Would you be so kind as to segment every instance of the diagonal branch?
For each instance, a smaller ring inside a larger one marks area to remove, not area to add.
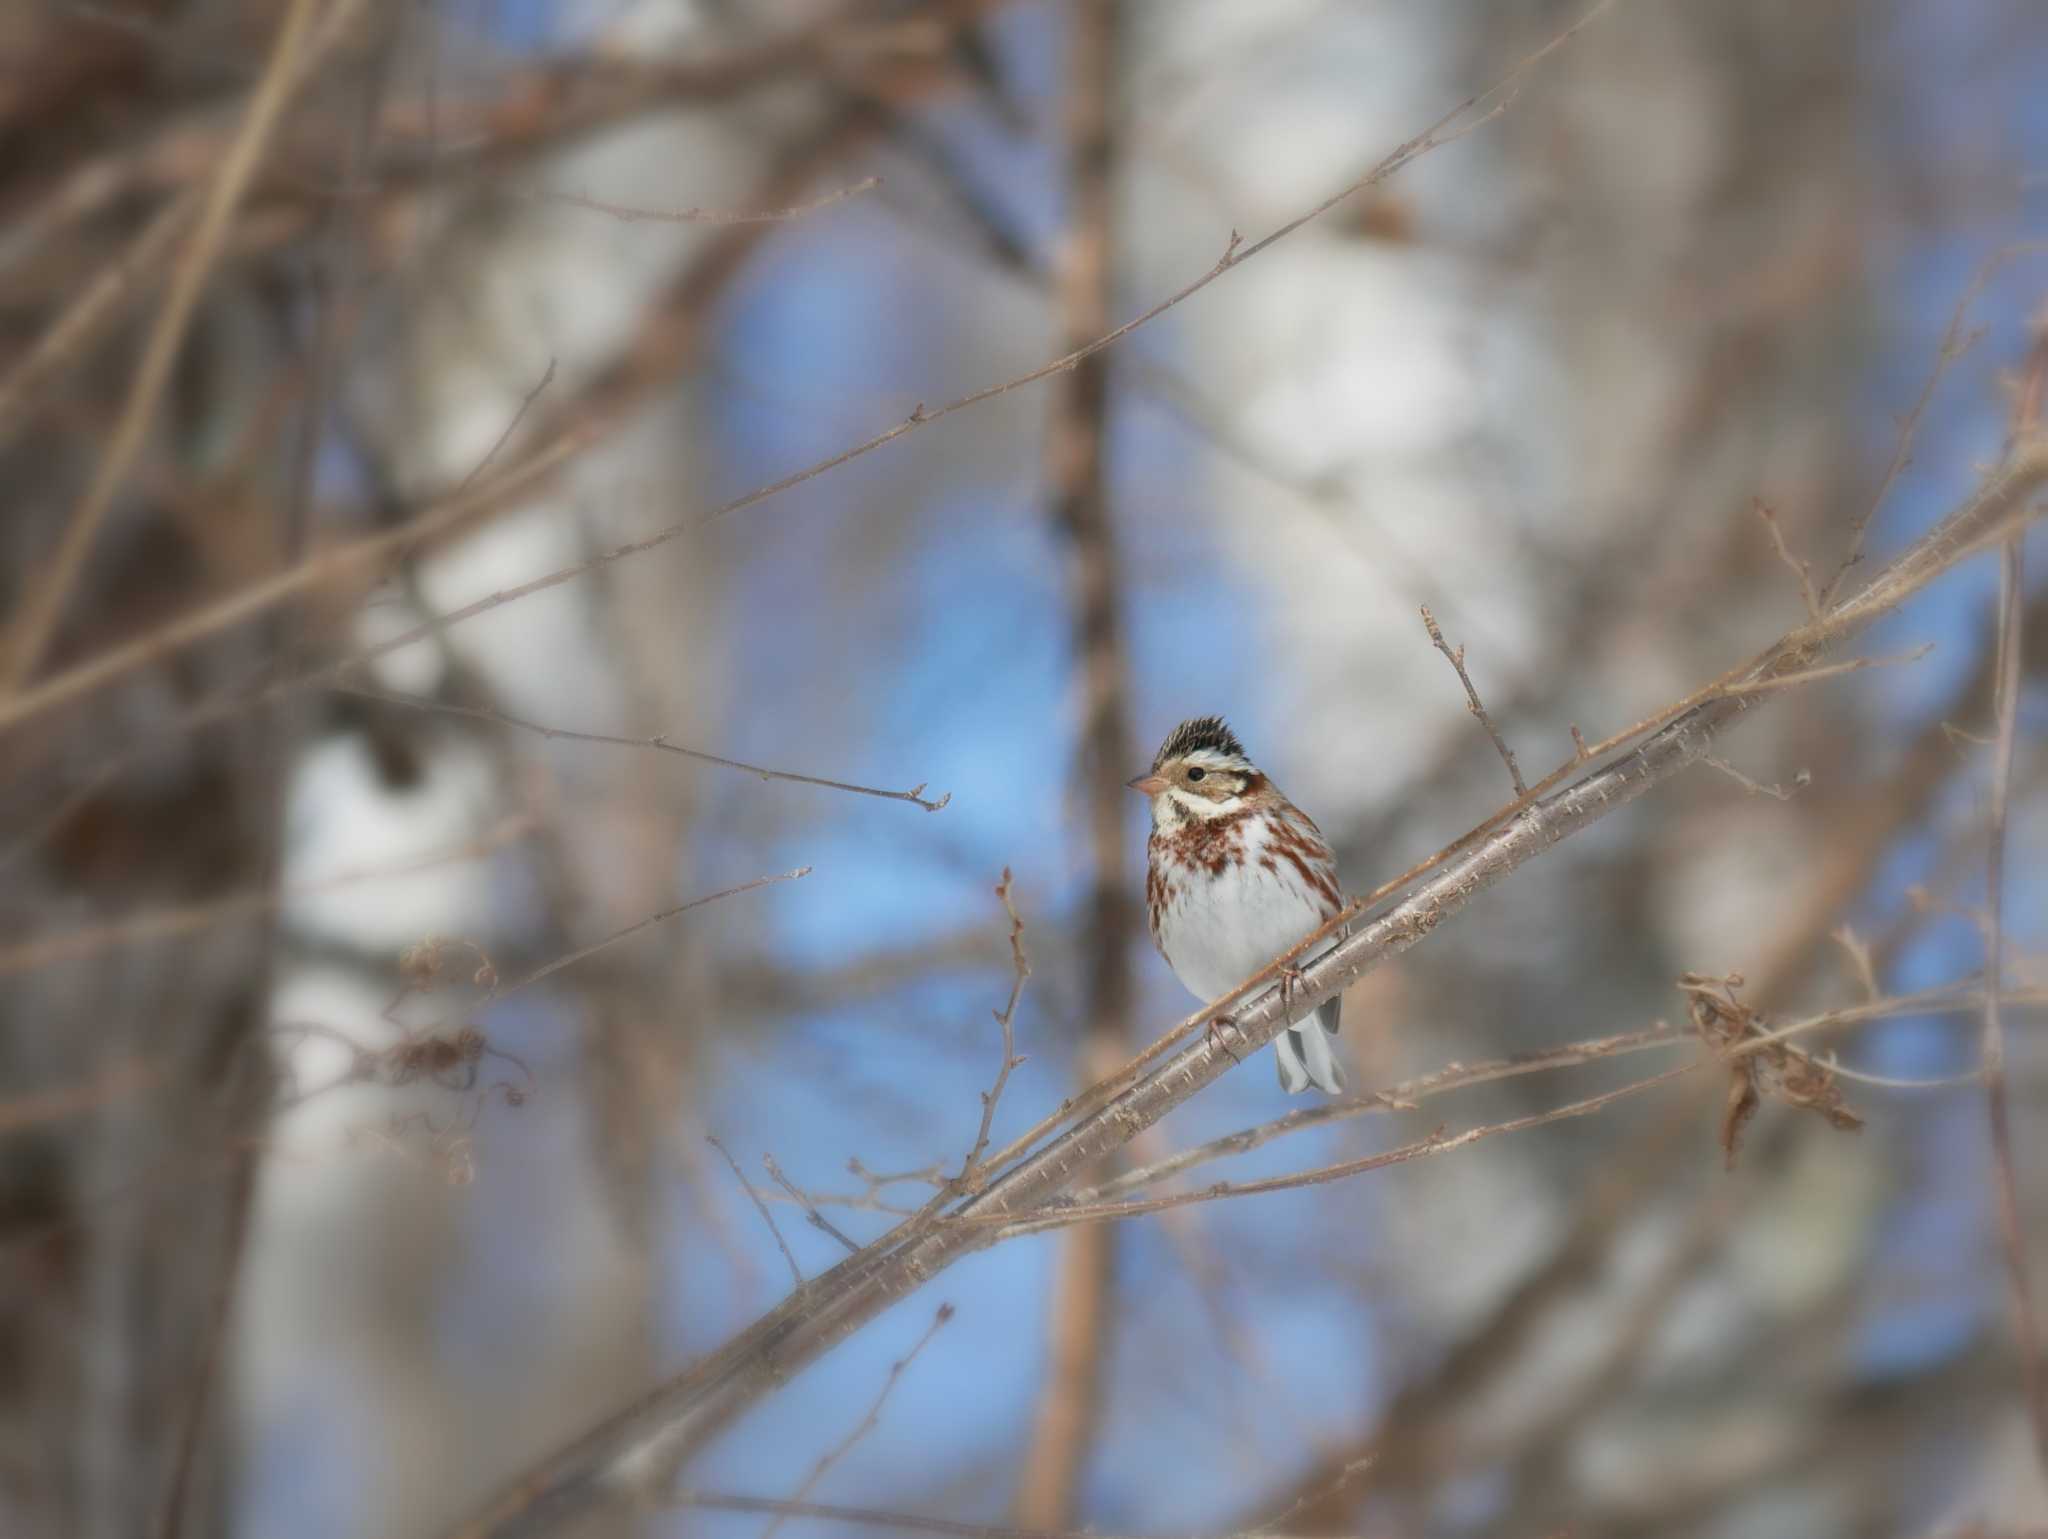
[[[929,811],[940,811],[950,803],[950,791],[933,800],[925,797],[926,782],[905,790],[893,790],[757,765],[673,743],[665,733],[642,739],[547,726],[489,708],[449,702],[346,683],[336,683],[335,692],[417,711],[468,718],[538,735],[544,739],[608,745],[656,751],[752,775],[764,780],[813,786],[858,795],[908,802]]]
[[[1428,606],[1423,605],[1420,612],[1432,645],[1451,663],[1466,693],[1469,710],[1485,731],[1505,764],[1517,797],[1527,796],[1528,788],[1523,779],[1515,756],[1484,706],[1465,665],[1465,649],[1462,644],[1454,649],[1447,643],[1440,627]]]
[[[1126,1086],[1121,1074],[1072,1106],[1045,1141],[1032,1143],[999,1179],[934,1225],[913,1220],[798,1290],[720,1349],[598,1425],[510,1484],[452,1533],[463,1539],[491,1539],[548,1531],[614,1497],[626,1469],[659,1479],[797,1372],[947,1267],[995,1242],[1003,1223],[1041,1217],[1081,1176],[1229,1070],[1234,1060],[1200,1030],[1214,1004],[1190,1015],[1169,1041],[1185,1041]],[[1697,764],[1717,736],[1751,709],[1744,696],[1709,687],[1702,698],[1610,762],[1580,770],[1563,789],[1530,801],[1447,850],[1393,902],[1303,969],[1303,985],[1285,1005],[1271,987],[1232,1013],[1247,1046],[1265,1045],[1301,1008],[1311,1008],[1415,945],[1511,873]],[[1809,670],[1821,655],[1979,551],[2000,543],[2036,515],[2028,500],[2048,477],[2048,442],[2028,437],[1976,493],[1853,595],[1767,648],[1736,676],[1746,680]],[[1232,995],[1271,977],[1271,964]],[[1355,919],[1347,908],[1331,927]]]

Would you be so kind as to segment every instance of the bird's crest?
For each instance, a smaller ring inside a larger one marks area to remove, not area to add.
[[[1209,750],[1228,757],[1242,759],[1246,757],[1241,744],[1221,716],[1205,716],[1184,721],[1168,736],[1155,757],[1152,767],[1155,772],[1168,762],[1199,750]]]

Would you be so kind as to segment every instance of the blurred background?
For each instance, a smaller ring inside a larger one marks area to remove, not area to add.
[[[1869,518],[1865,574],[1970,493],[2007,438],[2048,260],[2011,245],[2048,234],[2048,18],[2027,0],[1623,0],[1519,79],[1499,116],[1372,186],[1091,359],[731,512],[732,500],[1102,334],[1342,187],[1580,18],[1554,0],[18,0],[0,12],[0,710],[93,658],[123,665],[0,726],[0,1530],[9,1535],[426,1535],[841,1257],[763,1160],[856,1242],[876,1237],[973,1143],[1012,977],[1005,867],[1031,965],[995,1136],[1013,1136],[1192,1008],[1143,933],[1143,805],[1120,787],[1181,717],[1222,711],[1367,891],[1490,815],[1511,790],[1417,610],[1432,607],[1531,780],[1743,659],[1806,616],[1757,504],[1825,587]],[[1194,1534],[1885,1536],[2048,1533],[1995,1217],[1976,1014],[1893,1014],[1829,1036],[1861,1134],[1767,1103],[1724,1170],[1712,1070],[1575,1119],[1329,1185],[1009,1241],[956,1266],[761,1403],[684,1472],[689,1489],[1051,1530]],[[1981,976],[1997,561],[1980,558],[1864,637],[1868,654],[1930,653],[1762,703],[1705,765],[1562,845],[1350,993],[1340,1047],[1357,1094],[1463,1063],[1686,1019],[1679,973],[1731,974],[1773,1020]],[[1699,1056],[1683,1045],[1328,1122],[1187,1179],[1289,1172],[1555,1106]],[[2009,839],[2006,926],[2014,986],[2043,984],[2048,613],[2031,600]],[[2038,1004],[2007,1011],[2016,1162],[2037,1296],[2048,1302],[2048,1056]],[[1139,1140],[1150,1159],[1288,1110],[1263,1053]],[[860,1532],[844,1522],[656,1503],[586,1530],[654,1535]],[[416,636],[474,601],[673,530],[662,542]],[[309,569],[282,602],[237,617],[218,601]]]

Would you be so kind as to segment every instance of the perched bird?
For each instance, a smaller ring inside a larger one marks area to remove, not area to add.
[[[1148,845],[1147,908],[1152,936],[1179,981],[1204,1000],[1213,1000],[1293,946],[1339,911],[1343,902],[1332,852],[1312,819],[1289,801],[1252,762],[1221,717],[1186,720],[1165,739],[1148,773],[1127,783],[1150,800],[1153,825]],[[1344,1090],[1344,1076],[1330,1045],[1339,1023],[1340,999],[1332,996],[1309,1019],[1289,1027],[1274,1039],[1281,1085],[1290,1095],[1313,1085],[1333,1095]]]

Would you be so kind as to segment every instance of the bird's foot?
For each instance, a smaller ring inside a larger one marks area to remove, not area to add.
[[[1280,1000],[1283,1018],[1292,1021],[1294,1015],[1293,996],[1307,987],[1305,975],[1300,967],[1290,963],[1282,965],[1279,970],[1279,982]]]
[[[1236,1024],[1232,1018],[1226,1015],[1220,1015],[1212,1018],[1208,1024],[1207,1037],[1214,1048],[1232,1059],[1233,1063],[1242,1063],[1241,1054],[1231,1047],[1224,1034],[1225,1028],[1236,1031]]]

